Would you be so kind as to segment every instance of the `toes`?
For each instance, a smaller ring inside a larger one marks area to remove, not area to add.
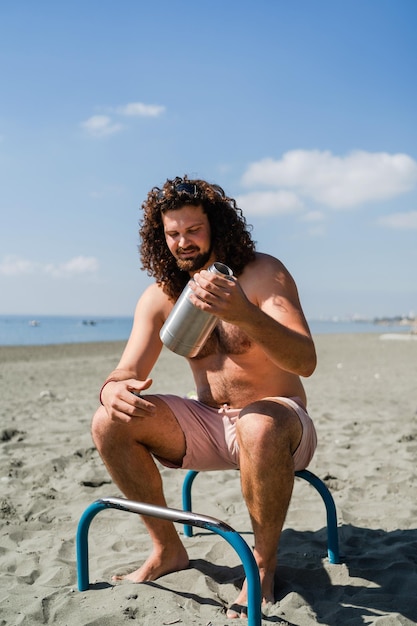
[[[242,618],[247,618],[247,614],[248,610],[246,605],[243,605],[238,603],[234,603],[230,605],[231,606],[227,609],[226,614],[227,618],[231,619]]]

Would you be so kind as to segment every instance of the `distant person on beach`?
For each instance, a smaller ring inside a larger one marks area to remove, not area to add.
[[[202,470],[239,469],[242,493],[250,515],[254,536],[254,556],[259,568],[264,605],[274,601],[274,578],[279,540],[292,493],[295,471],[306,468],[315,452],[316,438],[314,426],[306,411],[306,396],[300,377],[311,376],[316,366],[315,348],[299,299],[294,280],[281,262],[274,257],[257,252],[245,219],[236,204],[218,185],[185,177],[166,181],[162,188],[153,187],[142,206],[143,216],[140,227],[142,266],[156,281],[144,291],[137,304],[131,334],[116,370],[109,374],[100,392],[101,406],[93,418],[92,431],[94,442],[113,480],[127,498],[166,507],[160,474],[154,459],[166,467]],[[151,387],[150,373],[162,349],[160,330],[190,277],[193,293],[190,298],[195,306],[216,316],[218,323],[198,354],[188,360],[195,382],[197,399],[159,394],[143,393]],[[165,574],[187,568],[189,564],[187,553],[173,524],[165,520],[143,517],[154,546],[150,557],[134,572],[116,578],[138,582],[152,581]],[[247,617],[247,588],[245,582],[236,600],[227,613],[229,618]],[[228,265],[234,271],[232,279],[206,270],[215,261]]]

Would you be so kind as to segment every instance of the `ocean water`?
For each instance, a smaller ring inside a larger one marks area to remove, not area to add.
[[[126,341],[129,336],[133,320],[131,317],[103,317],[91,318],[72,316],[40,316],[36,317],[16,315],[0,315],[0,346],[25,345],[46,345],[68,343],[76,343],[110,341]],[[313,335],[337,333],[407,333],[410,328],[396,325],[382,326],[371,322],[310,320],[309,324]]]
[[[45,345],[69,343],[76,343],[127,340],[133,321],[132,317],[98,317],[94,318],[70,316],[14,316],[0,315],[0,346],[11,345]]]

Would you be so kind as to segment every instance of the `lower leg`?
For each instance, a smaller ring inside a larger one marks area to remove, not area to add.
[[[100,417],[96,415],[93,425],[93,438],[97,448],[114,482],[128,499],[165,507],[166,503],[162,487],[162,480],[157,467],[149,451],[144,445],[137,442],[131,435],[128,428],[124,425],[107,420],[105,416]],[[118,580],[127,579],[133,582],[138,582],[152,581],[165,574],[187,568],[189,563],[186,551],[173,524],[166,520],[143,516],[143,521],[150,535],[153,545],[153,550],[149,557],[141,567],[126,575],[113,577]]]
[[[277,562],[277,553],[280,536],[290,501],[294,482],[294,469],[292,453],[298,444],[302,431],[298,417],[293,415],[288,409],[269,401],[264,407],[261,402],[252,407],[251,412],[243,413],[239,422],[240,470],[243,495],[245,499],[251,519],[254,536],[254,556],[259,569],[263,604],[274,602],[274,581]],[[228,610],[228,617],[247,617],[247,587],[245,582],[235,604]],[[256,408],[263,412],[257,415],[252,413]]]

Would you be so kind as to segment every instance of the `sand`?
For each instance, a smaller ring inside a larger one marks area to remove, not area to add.
[[[244,573],[236,552],[220,537],[199,529],[193,538],[183,538],[191,559],[190,569],[165,576],[151,584],[111,583],[111,574],[134,568],[147,556],[151,544],[137,515],[114,510],[102,511],[93,521],[89,532],[91,589],[80,593],[77,588],[75,538],[78,521],[84,510],[99,497],[121,495],[110,480],[91,442],[89,426],[102,380],[116,365],[124,344],[114,343],[34,347],[0,347],[0,626],[45,624],[113,626],[131,622],[146,626],[175,624],[197,626],[222,626],[232,622],[225,617],[224,607],[235,599]],[[384,341],[378,334],[359,335],[321,335],[316,338],[319,362],[316,373],[305,382],[309,398],[309,408],[318,428],[319,448],[309,468],[323,478],[331,490],[337,506],[342,564],[332,565],[327,562],[324,508],[315,490],[298,478],[281,541],[276,579],[277,600],[261,623],[304,626],[323,624],[338,626],[369,624],[385,626],[417,624],[417,341]],[[213,472],[199,475],[193,490],[194,510],[223,520],[240,532],[250,546],[252,539],[247,513],[241,497],[237,472]],[[185,394],[194,388],[185,361],[164,351],[154,371],[154,391]],[[181,508],[180,492],[184,471],[162,470],[169,507]]]

